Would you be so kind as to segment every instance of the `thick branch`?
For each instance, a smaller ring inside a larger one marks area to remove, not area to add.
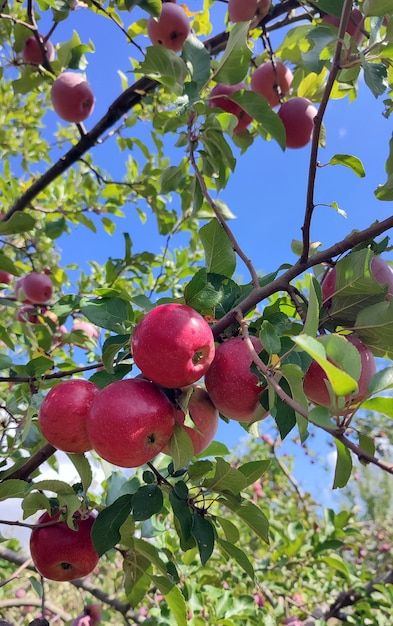
[[[55,448],[49,444],[45,444],[42,448],[31,457],[21,466],[13,472],[6,476],[3,480],[15,479],[28,480],[31,475],[36,469],[56,452],[56,448]]]

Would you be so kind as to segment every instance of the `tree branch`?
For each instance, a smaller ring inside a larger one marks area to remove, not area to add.
[[[3,609],[15,607],[30,606],[41,608],[41,598],[26,597],[0,600],[0,610]],[[68,622],[73,619],[72,615],[65,611],[63,609],[49,601],[45,601],[45,608],[50,611],[54,615],[60,617],[64,622]]]

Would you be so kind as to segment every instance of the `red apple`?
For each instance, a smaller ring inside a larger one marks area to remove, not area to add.
[[[96,385],[89,381],[81,379],[73,380],[63,381],[49,391],[40,407],[38,420],[42,433],[49,443],[58,449],[66,452],[79,454],[93,449],[87,433],[86,422],[93,400],[99,389]]]
[[[100,334],[99,330],[93,323],[79,319],[75,319],[71,328],[71,332],[77,331],[81,331],[89,338],[96,340],[99,338]],[[79,345],[78,343],[74,345]]]
[[[364,18],[361,12],[357,9],[352,9],[346,30],[347,33],[353,38],[357,45],[360,45],[363,40],[364,36]],[[322,19],[322,22],[332,25],[338,28],[340,23],[340,18],[336,16],[328,14],[325,14]]]
[[[283,103],[278,111],[278,114],[285,128],[286,134],[286,148],[301,148],[308,144],[312,138],[314,126],[314,119],[318,112],[314,105],[308,99],[300,97],[294,97]]]
[[[16,316],[16,320],[22,323],[28,322],[32,324],[40,324],[41,322],[38,316],[38,312],[37,307],[31,304],[25,304],[18,310]]]
[[[374,357],[370,349],[355,335],[346,335],[345,339],[357,348],[359,352],[361,361],[361,373],[358,382],[358,391],[352,396],[346,397],[346,407],[343,411],[343,415],[348,411],[350,406],[363,401],[367,396],[368,385],[371,378],[376,371],[376,365]],[[303,384],[303,390],[308,400],[314,404],[330,407],[332,405],[327,383],[327,377],[323,369],[316,361],[312,361],[304,377]]]
[[[103,459],[120,467],[138,467],[149,461],[159,453],[168,442],[173,433],[175,422],[175,408],[161,389],[152,382],[137,378],[118,381],[110,384],[95,395],[87,420],[87,433],[94,449]]]
[[[19,301],[38,304],[47,304],[51,299],[53,292],[53,285],[49,276],[34,271],[17,280],[15,286],[15,296]]]
[[[30,36],[32,37],[27,38],[24,44],[24,47],[22,51],[22,58],[25,63],[38,64],[42,64],[44,61],[42,50],[37,40],[34,36]],[[45,49],[48,62],[49,61],[53,61],[55,55],[54,46],[48,39],[44,44]],[[39,35],[42,42],[43,40],[43,36]]]
[[[49,580],[62,581],[71,581],[85,576],[92,572],[98,562],[98,556],[91,539],[91,530],[95,519],[95,515],[91,514],[84,518],[79,515],[73,516],[78,530],[70,529],[65,521],[46,527],[36,528],[32,531],[30,539],[30,549],[31,557],[36,568],[41,575]],[[44,524],[56,519],[56,515],[52,517],[46,512],[38,519],[38,524]]]
[[[131,339],[131,345],[134,361],[145,377],[163,387],[174,388],[184,387],[195,382],[205,374],[213,359],[215,350],[214,339],[210,326],[200,314],[187,305],[174,303],[160,305],[149,311],[137,325]]]
[[[194,424],[194,428],[185,424],[185,414],[181,409],[177,410],[175,416],[176,420],[188,434],[192,441],[195,456],[207,448],[216,434],[219,422],[219,414],[216,408],[211,401],[209,396],[204,388],[197,386],[193,386],[193,392],[189,400],[188,410],[191,418]],[[170,448],[168,444],[162,451],[167,455],[171,456]]]
[[[222,83],[217,83],[215,87],[211,91],[209,95],[209,107],[216,107],[220,108],[226,112],[235,115],[238,119],[238,123],[234,129],[234,133],[237,134],[243,132],[252,121],[252,117],[247,114],[239,105],[230,99],[230,96],[234,93],[242,89],[248,89],[242,82],[235,85],[226,85]]]
[[[149,37],[153,45],[160,45],[168,49],[178,52],[182,49],[184,43],[191,31],[189,20],[183,8],[173,3],[163,3],[161,13],[158,19],[149,17],[147,28]]]
[[[252,356],[248,347],[241,336],[228,339],[217,347],[215,357],[205,376],[206,388],[212,402],[223,416],[237,421],[250,422],[258,418],[262,410],[259,400],[259,395],[264,388],[257,375],[251,372]],[[258,338],[252,336],[251,340],[256,352],[262,351],[262,345]]]
[[[13,276],[7,272],[3,270],[0,270],[0,284],[6,285],[10,284],[13,278]]]
[[[269,11],[271,3],[271,0],[229,0],[228,5],[228,12],[230,20],[235,23],[238,22],[253,20],[253,23],[257,24],[266,16]]]
[[[51,99],[55,111],[63,120],[73,123],[80,123],[90,116],[94,108],[95,98],[91,88],[89,84],[83,76],[83,75],[72,72],[63,72],[54,82],[51,89]]]
[[[371,258],[370,267],[371,274],[380,285],[387,285],[388,289],[386,299],[388,301],[390,296],[393,296],[393,268],[383,259],[379,255],[375,255]],[[336,292],[336,276],[337,272],[336,268],[329,269],[324,277],[322,284],[322,290],[323,304],[329,306],[329,302]]]
[[[277,87],[279,87],[281,97],[289,93],[293,77],[292,71],[282,62],[276,61],[274,65],[269,61],[259,66],[252,75],[251,80],[251,89],[255,92],[260,94],[266,98],[271,106],[274,107],[280,104],[280,100]]]

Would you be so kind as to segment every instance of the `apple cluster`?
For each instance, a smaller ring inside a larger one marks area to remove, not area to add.
[[[376,371],[376,363],[371,349],[357,337],[356,333],[344,334],[345,339],[355,347],[359,352],[361,367],[357,392],[345,398],[345,405],[339,408],[337,403],[337,399],[331,391],[325,372],[319,364],[313,360],[305,375],[303,385],[304,392],[308,400],[316,405],[327,406],[337,413],[337,408],[342,416],[348,414],[367,397],[369,381]],[[379,256],[373,255],[370,262],[370,272],[376,282],[387,287],[386,299],[388,302],[393,294],[393,270],[388,263]],[[336,299],[340,297],[340,290],[337,284],[337,269],[334,267],[326,271],[322,281],[322,304],[328,312],[333,306]]]

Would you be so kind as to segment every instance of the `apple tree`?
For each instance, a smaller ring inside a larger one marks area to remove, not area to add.
[[[12,589],[19,572],[36,568],[28,580],[40,596],[41,624],[49,618],[93,626],[101,619],[94,602],[81,609],[70,599],[70,612],[56,610],[59,584],[81,589],[105,604],[105,623],[118,623],[120,613],[125,623],[182,624],[264,624],[391,623],[392,577],[385,559],[366,560],[373,544],[353,512],[326,509],[322,517],[276,452],[294,437],[299,451],[312,449],[315,432],[326,434],[335,452],[334,490],[354,480],[353,464],[366,464],[390,477],[393,471],[364,417],[366,411],[392,418],[393,354],[393,272],[387,258],[393,215],[357,228],[329,247],[314,239],[317,183],[328,135],[324,122],[329,105],[357,99],[361,81],[378,100],[388,128],[392,106],[393,1],[389,0],[254,0],[205,0],[196,6],[157,0],[98,2],[27,0],[27,4],[4,2],[1,9],[2,101],[0,260],[1,301],[0,344],[1,443],[0,498],[15,515],[0,520],[4,527],[30,530],[31,564],[13,539],[0,555],[8,565],[3,590]],[[306,196],[292,199],[302,239],[287,241],[292,263],[283,257],[268,274],[261,273],[231,226],[232,211],[222,198],[248,151],[258,147],[308,151],[309,161],[302,173]],[[100,45],[126,51],[128,71],[119,70],[121,89],[109,93],[107,108],[91,123],[100,105],[89,80],[89,60]],[[219,421],[223,427],[237,421],[250,438],[241,456],[215,438]],[[339,152],[324,159],[326,167],[349,168],[355,182],[366,174],[359,156]],[[385,181],[374,190],[375,199],[392,201],[393,141],[386,145]],[[75,245],[71,262],[61,248],[83,229],[96,234],[96,246]],[[118,257],[104,254],[102,233],[115,236],[118,224],[124,230]],[[78,31],[78,13],[92,23],[88,38]],[[73,467],[74,479],[64,477],[65,465]],[[276,443],[266,435],[267,427],[278,433]],[[341,212],[329,197],[325,204]]]

